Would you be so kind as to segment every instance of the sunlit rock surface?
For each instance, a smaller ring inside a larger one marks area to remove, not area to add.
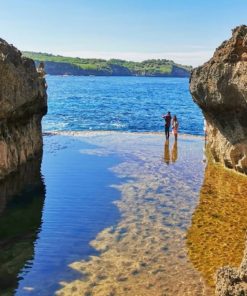
[[[202,110],[207,122],[208,144],[214,159],[219,162],[223,163],[225,166],[246,174],[247,172],[247,26],[242,25],[234,29],[231,38],[227,41],[223,42],[221,46],[217,48],[212,58],[205,64],[193,70],[190,83],[190,90],[194,100]]]
[[[30,59],[22,57],[20,52],[14,46],[10,45],[5,41],[0,38],[0,179],[4,177],[11,172],[16,170],[20,165],[24,163],[29,159],[34,157],[40,154],[42,150],[41,120],[43,115],[47,113],[47,102],[46,87],[42,72],[40,73],[36,71],[34,62]]]

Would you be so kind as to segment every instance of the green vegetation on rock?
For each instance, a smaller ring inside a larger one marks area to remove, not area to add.
[[[104,76],[102,75],[111,76],[164,76],[185,77],[189,76],[192,68],[191,66],[186,66],[178,64],[170,60],[162,59],[157,59],[147,60],[140,62],[127,61],[119,59],[112,59],[108,60],[100,59],[88,59],[67,57],[43,53],[27,52],[26,50],[23,55],[34,60],[36,63],[45,62],[46,70],[47,73],[53,75],[89,75]]]

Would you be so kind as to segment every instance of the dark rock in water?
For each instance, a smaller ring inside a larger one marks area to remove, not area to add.
[[[4,177],[24,163],[29,159],[39,155],[42,151],[42,141],[41,122],[42,116],[46,114],[47,110],[47,102],[46,85],[42,70],[37,72],[34,61],[30,59],[21,56],[21,52],[17,50],[14,46],[10,45],[5,41],[0,38],[0,179]]]
[[[194,100],[202,110],[207,121],[208,145],[214,159],[215,160],[222,163],[227,167],[232,168],[240,172],[247,174],[247,26],[243,25],[234,29],[232,36],[228,41],[223,42],[221,46],[217,48],[213,56],[208,62],[192,71],[190,86],[190,90]]]

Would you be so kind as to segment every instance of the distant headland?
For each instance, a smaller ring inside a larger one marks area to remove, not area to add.
[[[100,59],[88,59],[68,57],[43,53],[25,51],[22,52],[23,56],[33,59],[37,64],[40,62],[45,62],[45,70],[47,74],[54,75],[97,76],[136,76],[159,77],[189,77],[192,67],[178,64],[171,60],[161,59],[153,59],[140,62],[129,61],[118,59],[112,59],[108,60]]]

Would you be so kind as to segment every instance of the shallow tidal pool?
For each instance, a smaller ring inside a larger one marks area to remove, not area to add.
[[[44,138],[44,154],[40,172],[40,162],[25,169],[25,174],[12,178],[7,185],[2,184],[4,195],[0,201],[0,264],[0,287],[1,295],[42,295],[141,295],[213,295],[215,270],[225,265],[239,266],[243,252],[247,219],[238,217],[247,217],[246,194],[246,179],[216,165],[205,162],[203,137],[181,136],[176,144],[172,138],[169,142],[165,141],[163,134],[111,132],[62,133],[46,134]],[[5,280],[4,270],[9,272],[9,281]],[[24,223],[23,216],[28,217],[28,222]],[[19,218],[23,223],[16,227]],[[23,179],[23,175],[32,177]]]

